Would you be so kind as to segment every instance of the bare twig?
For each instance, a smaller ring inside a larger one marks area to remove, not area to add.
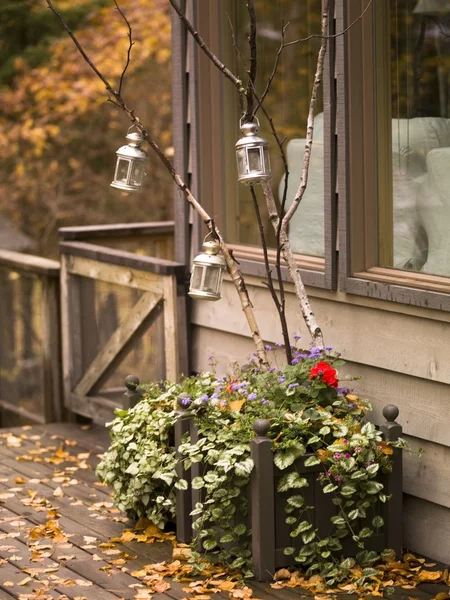
[[[266,86],[256,107],[253,114],[256,114],[268,93],[278,68],[281,55],[284,49],[290,46],[309,41],[313,39],[322,39],[326,38],[327,40],[339,37],[347,32],[364,17],[365,14],[369,9],[374,0],[369,0],[369,3],[359,16],[347,27],[342,31],[332,35],[312,34],[309,36],[288,42],[285,42],[285,35],[289,22],[282,26],[281,33],[281,42],[275,57],[274,66],[267,82]]]
[[[284,289],[283,290],[283,299],[282,301],[278,298],[272,277],[272,273],[269,261],[266,237],[256,194],[253,185],[250,185],[250,190],[258,225],[263,250],[264,262],[267,279],[267,287],[270,292],[279,316],[282,333],[287,361],[290,364],[292,360],[292,353],[285,310]],[[279,278],[281,286],[284,282]]]
[[[287,24],[282,23],[281,36],[281,41],[280,46],[276,54],[274,65],[271,73],[268,80],[265,88],[263,92],[253,113],[255,115],[263,103],[266,97],[270,90],[271,85],[276,75],[281,55],[282,52],[285,46],[284,42],[286,30],[289,25],[289,21]]]
[[[254,3],[254,0],[247,0],[247,8],[249,16],[250,26],[249,38],[250,60],[250,67],[248,71],[248,80],[246,92],[246,99],[247,105],[244,117],[244,121],[249,121],[253,119],[253,90],[255,86],[257,71],[257,45],[256,41],[257,31],[256,15]]]
[[[58,18],[86,62],[105,85],[110,95],[114,97],[115,102],[127,115],[130,120],[142,134],[144,138],[160,159],[170,174],[175,183],[191,206],[195,209],[210,231],[213,232],[220,245],[227,267],[228,271],[235,286],[256,347],[258,358],[262,368],[268,368],[268,361],[263,341],[261,337],[244,279],[224,240],[214,222],[202,205],[198,202],[188,187],[159,146],[134,113],[125,103],[119,92],[114,90],[106,78],[97,68],[88,56],[75,36],[66,23],[61,14],[54,6],[52,0],[46,0],[47,4],[51,10]]]
[[[311,155],[314,127],[315,110],[317,98],[317,93],[321,82],[327,45],[327,38],[323,35],[321,46],[318,55],[317,65],[311,95],[307,121],[306,140],[301,176],[300,185],[292,203],[287,212],[284,216],[281,227],[282,232],[287,233],[287,229],[289,222],[296,211],[306,189],[308,179],[309,167]],[[326,31],[328,20],[328,11],[324,10],[322,18],[322,31]],[[326,0],[327,5],[329,0]]]
[[[117,0],[114,1],[116,8],[120,14],[128,28],[128,33],[129,45],[127,51],[127,58],[126,63],[122,72],[119,83],[118,93],[121,94],[122,90],[123,83],[125,75],[131,61],[131,51],[134,44],[132,37],[132,29],[130,24],[128,20],[118,4]]]
[[[240,94],[244,94],[245,90],[240,79],[233,74],[220,60],[211,50],[200,35],[195,29],[192,24],[181,9],[176,0],[169,0],[173,8],[193,38],[202,50],[212,62],[235,86],[238,90]]]
[[[284,44],[284,47],[288,47],[296,44],[309,41],[312,39],[322,39],[328,40],[338,38],[346,33],[355,25],[362,19],[373,3],[373,0],[369,0],[368,4],[359,16],[349,25],[341,31],[337,33],[332,35],[316,34],[312,34],[306,37],[291,41]]]

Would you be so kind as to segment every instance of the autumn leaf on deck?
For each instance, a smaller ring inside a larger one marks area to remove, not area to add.
[[[442,572],[440,571],[430,571],[422,570],[418,575],[418,580],[421,582],[430,582],[442,580]]]

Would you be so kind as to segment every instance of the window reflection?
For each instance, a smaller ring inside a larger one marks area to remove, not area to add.
[[[393,264],[387,266],[440,275],[450,275],[450,237],[448,233],[450,222],[450,3],[446,0],[390,0],[391,59],[392,161],[393,205]],[[379,233],[388,236],[388,231]]]

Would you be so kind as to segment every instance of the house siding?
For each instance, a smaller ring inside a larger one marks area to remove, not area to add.
[[[349,383],[356,393],[371,400],[374,406],[373,419],[379,424],[382,420],[382,407],[392,402],[401,409],[398,421],[402,424],[405,438],[410,442],[413,452],[404,456],[404,526],[405,546],[410,550],[445,563],[450,562],[450,429],[449,424],[450,397],[448,385],[450,381],[450,347],[446,342],[450,334],[448,315],[431,310],[410,307],[323,290],[309,289],[311,301],[319,323],[324,330],[326,343],[341,352],[347,363],[339,375],[361,377]],[[214,303],[194,303],[192,315],[192,368],[196,371],[208,369],[208,356],[213,354],[219,362],[218,373],[225,371],[232,361],[245,362],[254,350],[234,287],[229,281],[224,281],[222,301]],[[277,317],[267,290],[255,279],[248,279],[249,290],[263,337],[269,344],[281,340]],[[301,319],[294,294],[288,292],[287,303],[291,335],[299,332],[307,348],[309,338]],[[417,452],[419,448],[426,450],[421,457]]]

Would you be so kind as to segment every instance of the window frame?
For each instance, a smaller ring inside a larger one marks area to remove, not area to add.
[[[374,61],[375,12],[383,3],[374,2],[366,15],[345,34],[336,38],[337,114],[336,118],[338,139],[337,176],[339,194],[339,290],[347,293],[422,307],[450,311],[450,277],[446,277],[379,266],[378,228],[382,223],[388,232],[393,230],[392,194],[384,194],[383,203],[377,206],[381,190],[392,184],[391,147],[390,135],[391,125],[386,123],[383,131],[382,124],[385,114],[390,114],[385,109],[383,97],[375,89],[375,68],[381,68],[390,58],[388,51],[381,54],[381,66]],[[371,0],[336,0],[336,30],[341,32],[360,15]],[[376,135],[381,136],[381,143],[390,146],[389,152],[380,153],[388,157],[389,164],[374,152]],[[384,27],[381,35],[387,36],[388,27]],[[387,249],[380,251],[387,253],[391,251],[388,240]],[[367,69],[368,64],[374,65],[371,69]]]
[[[177,66],[174,70],[174,114],[185,115],[185,123],[182,127],[183,134],[174,136],[175,155],[178,159],[178,165],[184,170],[194,192],[213,218],[224,221],[227,215],[224,196],[221,192],[224,172],[222,156],[223,150],[223,132],[220,80],[223,76],[207,58],[190,37],[183,43],[175,42],[172,49],[179,54],[172,59]],[[324,128],[324,220],[325,254],[324,258],[296,255],[305,285],[332,290],[337,288],[337,218],[335,113],[336,89],[334,75],[334,39],[330,39],[325,59],[323,80]],[[186,8],[194,24],[213,51],[217,51],[220,29],[219,0],[210,0],[200,5],[201,0],[187,0]],[[182,239],[186,239],[186,232],[190,230],[191,240],[190,257],[185,245],[181,247],[176,259],[189,262],[201,245],[205,229],[197,215],[181,210],[180,201],[176,199],[175,212],[176,230],[183,234]],[[238,244],[229,244],[239,262],[243,275],[266,276],[261,247]],[[182,37],[182,31],[178,17],[172,12],[173,34]],[[184,62],[185,74],[180,85],[180,63]],[[287,269],[284,265],[282,271],[283,280],[290,281]],[[334,34],[335,20],[330,18],[329,33]],[[330,0],[330,14],[334,15],[334,0]],[[174,122],[174,127],[180,127],[180,118]],[[275,252],[269,250],[269,256],[275,258]]]

